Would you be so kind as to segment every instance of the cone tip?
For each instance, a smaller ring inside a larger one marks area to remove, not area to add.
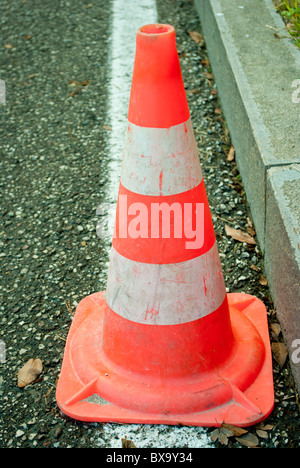
[[[175,28],[171,25],[167,24],[149,24],[143,26],[138,29],[138,34],[145,36],[154,36],[159,35],[172,34],[175,32]]]

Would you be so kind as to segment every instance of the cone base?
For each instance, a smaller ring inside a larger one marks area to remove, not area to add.
[[[56,396],[58,405],[63,413],[73,419],[88,422],[113,422],[120,423],[182,425],[212,427],[219,427],[224,423],[245,427],[256,424],[269,416],[274,406],[274,397],[271,353],[266,308],[260,300],[247,294],[228,294],[230,316],[235,342],[232,353],[222,366],[200,375],[163,382],[158,379],[148,380],[126,372],[126,362],[123,369],[105,358],[101,347],[103,323],[107,305],[103,292],[86,297],[78,306],[69,334]]]

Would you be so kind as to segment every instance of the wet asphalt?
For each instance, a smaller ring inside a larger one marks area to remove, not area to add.
[[[99,220],[98,205],[113,206],[116,196],[111,184],[118,179],[121,160],[123,113],[117,123],[111,112],[113,9],[113,1],[69,0],[2,0],[0,7],[0,78],[6,82],[6,105],[0,104],[0,272],[0,339],[5,351],[0,364],[1,421],[0,432],[0,447],[5,448],[100,448],[121,447],[125,435],[139,447],[168,448],[221,447],[221,442],[211,440],[212,429],[153,426],[120,426],[113,424],[85,424],[70,420],[62,415],[56,405],[55,388],[59,374],[67,335],[78,302],[87,295],[105,289],[109,259],[110,237],[98,238],[96,231]],[[201,30],[192,0],[157,0],[156,5],[158,22],[173,24],[176,29],[178,51],[219,248],[227,290],[231,292],[246,292],[262,299],[267,306],[270,325],[278,322],[268,287],[262,279],[264,272],[263,258],[259,247],[235,241],[225,234],[225,223],[247,232],[251,216],[236,162],[227,160],[231,142],[218,97],[204,42],[195,42],[188,32]],[[299,409],[288,359],[282,368],[274,361],[274,375],[276,402],[274,411],[266,422],[271,428],[258,436],[255,427],[248,431],[256,437],[258,447],[297,447],[299,443]],[[17,372],[32,357],[43,361],[43,372],[37,382],[21,390],[17,385]],[[226,447],[243,447],[235,437],[230,437]],[[275,336],[270,328],[271,341],[283,341],[282,334]],[[116,138],[120,135],[116,148],[112,148],[112,132]]]

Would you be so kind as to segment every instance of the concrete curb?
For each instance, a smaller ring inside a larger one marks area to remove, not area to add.
[[[300,393],[300,153],[299,149],[300,137],[299,127],[300,107],[300,53],[287,34],[284,23],[274,7],[272,0],[195,0],[213,72],[215,77],[220,99],[236,153],[236,159],[243,181],[254,221],[259,242],[264,253],[266,270],[271,291],[286,343],[290,353],[290,360],[297,387]]]

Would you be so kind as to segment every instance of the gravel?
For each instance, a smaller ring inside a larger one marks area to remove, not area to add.
[[[5,80],[7,89],[6,106],[0,105],[0,185],[2,194],[0,204],[0,266],[2,277],[0,288],[0,342],[5,345],[5,356],[0,363],[0,395],[2,400],[0,442],[1,448],[113,448],[122,447],[122,440],[126,435],[138,448],[222,447],[220,440],[213,442],[211,436],[213,429],[139,425],[89,424],[69,420],[56,408],[55,387],[60,370],[67,335],[76,306],[82,298],[96,291],[105,289],[108,263],[108,247],[96,234],[97,206],[110,197],[106,192],[109,180],[106,160],[109,125],[107,118],[107,95],[109,84],[107,70],[112,2],[54,0],[50,2],[25,0],[21,2],[2,0],[0,7],[1,38],[0,45],[0,78]],[[157,4],[159,21],[173,24],[176,29],[179,55],[213,219],[228,292],[246,292],[262,299],[267,306],[270,325],[278,322],[268,287],[261,279],[264,275],[263,256],[258,246],[239,243],[226,235],[225,224],[246,232],[251,217],[242,182],[236,164],[227,160],[231,142],[218,97],[204,42],[197,43],[189,36],[189,31],[201,32],[198,19],[191,0],[158,0]],[[258,447],[299,447],[299,405],[288,359],[282,368],[274,361],[274,374],[276,405],[273,413],[264,424],[268,424],[267,437],[258,437]],[[45,368],[37,382],[21,390],[17,385],[17,372],[31,358],[40,358]],[[235,437],[229,437],[226,447],[243,447]],[[282,334],[276,335],[270,330],[271,341],[283,341]],[[254,427],[248,431],[255,435],[258,428]]]

